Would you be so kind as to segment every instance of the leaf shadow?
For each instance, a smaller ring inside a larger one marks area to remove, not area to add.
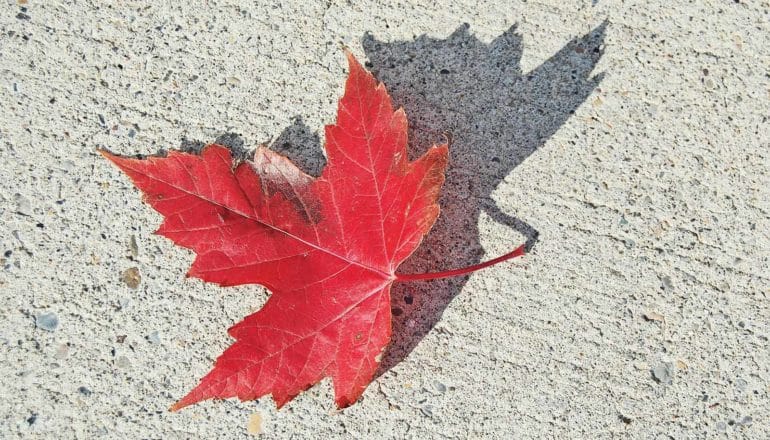
[[[310,129],[304,122],[301,116],[297,116],[292,120],[292,124],[285,128],[278,137],[268,143],[271,149],[288,157],[301,169],[312,176],[318,176],[325,165],[325,159],[318,134]],[[239,133],[231,132],[226,132],[217,136],[213,143],[227,147],[237,160],[252,160],[254,155],[254,148],[245,148],[245,141]],[[195,154],[199,154],[208,143],[184,137],[180,141],[179,150]]]
[[[607,20],[586,34],[570,41],[556,53],[528,74],[521,71],[522,40],[515,25],[486,45],[469,32],[469,25],[464,24],[445,39],[436,39],[423,35],[411,41],[384,42],[367,33],[361,42],[369,61],[366,66],[387,86],[396,106],[404,107],[410,123],[410,158],[418,157],[430,146],[450,138],[450,163],[441,197],[441,215],[422,245],[398,270],[405,274],[454,268],[479,263],[483,254],[479,235],[478,222],[482,212],[486,213],[492,220],[517,231],[526,238],[527,248],[532,248],[538,237],[538,231],[523,220],[500,209],[491,196],[503,179],[550,138],[588,97],[602,80],[603,74],[591,75],[602,54]],[[396,283],[392,289],[393,335],[376,376],[382,375],[407,357],[438,322],[449,303],[462,291],[468,277],[422,282]],[[520,243],[510,243],[510,251]]]
[[[278,137],[269,144],[271,149],[288,157],[301,169],[311,176],[319,176],[326,162],[325,156],[323,154],[320,139],[317,133],[311,130],[304,122],[301,116],[297,116],[292,121],[292,125],[284,129]]]

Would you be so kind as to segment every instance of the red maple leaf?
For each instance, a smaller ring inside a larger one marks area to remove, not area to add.
[[[102,150],[102,154],[123,170],[144,193],[145,201],[165,217],[157,233],[198,254],[187,275],[223,285],[262,284],[273,293],[262,308],[228,330],[236,341],[217,359],[214,369],[187,395],[171,407],[176,410],[205,399],[236,397],[248,401],[270,393],[279,407],[326,376],[333,379],[336,405],[342,408],[356,401],[371,381],[391,334],[390,289],[395,280],[428,279],[465,273],[523,253],[522,248],[490,262],[468,268],[432,274],[398,275],[396,269],[417,247],[439,215],[438,197],[448,159],[448,145],[434,146],[413,163],[407,159],[407,119],[402,109],[394,111],[387,90],[349,54],[350,73],[344,95],[339,103],[337,125],[326,126],[327,165],[318,179],[307,175],[285,157],[260,146],[251,161],[235,163],[228,148],[210,144],[198,155],[172,151],[166,157],[124,158]]]

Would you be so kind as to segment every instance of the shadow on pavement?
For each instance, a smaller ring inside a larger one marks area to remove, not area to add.
[[[415,254],[402,265],[398,272],[411,273],[449,269],[480,263],[483,252],[479,239],[478,221],[482,210],[495,221],[516,230],[526,238],[528,249],[537,241],[538,231],[521,219],[502,211],[490,196],[505,177],[548,140],[588,97],[601,81],[603,75],[590,76],[601,55],[607,21],[581,37],[574,39],[534,70],[525,74],[520,69],[522,50],[521,39],[514,26],[487,45],[469,33],[469,25],[462,25],[445,40],[421,36],[412,41],[383,42],[368,34],[363,37],[363,46],[369,61],[366,66],[387,86],[396,106],[404,106],[410,123],[410,157],[417,157],[433,144],[442,142],[449,136],[451,158],[441,199],[442,212],[435,226]],[[452,299],[460,293],[468,277],[451,279],[395,284],[392,291],[393,335],[378,374],[382,374],[403,360],[435,325]],[[510,243],[510,251],[520,244]]]

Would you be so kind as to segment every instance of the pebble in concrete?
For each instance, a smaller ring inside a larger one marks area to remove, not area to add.
[[[56,330],[59,324],[59,320],[56,314],[52,312],[47,312],[36,316],[35,323],[37,327],[43,330],[50,331],[52,332]]]
[[[653,377],[656,382],[663,384],[670,385],[673,381],[674,371],[674,367],[673,363],[668,362],[664,362],[654,367],[651,371]]]

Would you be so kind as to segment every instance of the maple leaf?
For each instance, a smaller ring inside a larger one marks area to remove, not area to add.
[[[102,150],[102,154],[123,170],[144,193],[145,201],[165,217],[157,233],[198,254],[187,275],[223,285],[261,284],[273,293],[263,307],[227,331],[236,340],[217,360],[214,367],[192,391],[171,407],[173,411],[205,399],[237,397],[248,401],[270,393],[279,407],[325,377],[332,377],[337,407],[346,407],[359,398],[376,373],[381,354],[391,337],[390,288],[394,281],[436,278],[465,273],[523,253],[522,247],[505,256],[477,266],[432,274],[396,275],[397,267],[416,249],[439,215],[438,197],[448,159],[448,145],[434,146],[413,163],[407,159],[407,119],[402,109],[395,110],[385,88],[348,53],[350,73],[338,109],[337,125],[326,126],[327,165],[317,179],[305,174],[288,159],[261,145],[251,161],[236,163],[227,147],[211,144],[198,155],[172,151],[167,156],[142,159],[121,157]]]

